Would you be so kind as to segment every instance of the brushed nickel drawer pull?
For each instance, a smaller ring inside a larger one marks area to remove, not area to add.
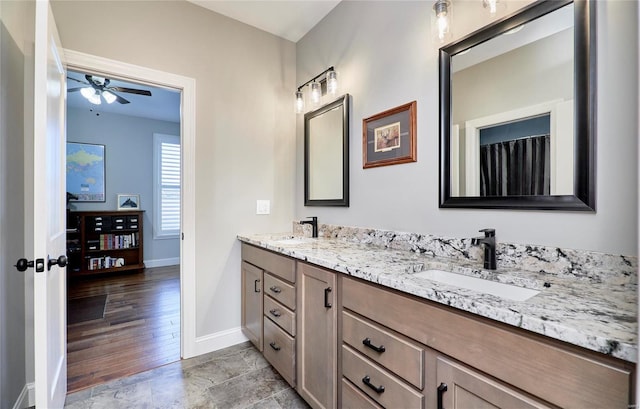
[[[383,345],[377,346],[372,344],[370,338],[366,337],[362,342],[364,345],[371,349],[372,349],[377,352],[382,353],[386,351],[386,349]]]
[[[280,349],[282,348],[275,343],[276,342],[272,342],[268,345],[272,346],[270,347],[276,351],[282,350]]]
[[[381,385],[381,386],[376,387],[376,386],[370,383],[370,378],[367,374],[364,378],[363,376],[362,382],[370,388],[374,390],[376,393],[380,394],[384,392],[385,391],[385,387]]]
[[[282,292],[280,291],[282,291],[280,287],[275,286],[271,286],[270,289],[273,292],[277,294]]]
[[[275,317],[280,317],[281,315],[281,313],[276,309],[272,309],[268,311],[271,312],[269,313]]]

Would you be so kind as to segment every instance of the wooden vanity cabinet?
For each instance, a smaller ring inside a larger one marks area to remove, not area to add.
[[[402,381],[413,386],[405,392],[405,400],[419,391],[424,395],[424,403],[406,406],[434,409],[441,407],[451,408],[484,407],[579,408],[625,408],[633,403],[632,388],[634,364],[589,351],[516,328],[359,280],[341,276],[342,314],[354,317],[363,323],[358,338],[347,338],[349,321],[343,320],[343,348],[348,348],[359,360],[342,358],[343,376],[379,405],[386,406],[383,399],[386,392],[376,394],[374,389],[363,384],[362,378],[368,375],[373,385],[379,388]],[[389,340],[384,341],[386,349],[377,356],[357,346],[359,338],[372,338],[386,332],[414,346],[421,346],[424,352],[424,389],[416,388],[414,363],[407,361],[400,365],[384,363],[383,355],[391,351]],[[385,371],[388,379],[380,378],[374,370]],[[352,391],[345,391],[344,381],[342,395],[353,396]],[[352,372],[353,365],[362,367],[361,372]],[[373,368],[368,370],[359,361],[363,361]]]
[[[242,279],[242,304],[241,327],[243,332],[259,351],[263,352],[263,270],[248,263],[243,261],[241,267]]]
[[[296,384],[296,338],[295,318],[296,300],[295,273],[296,263],[293,259],[243,243],[242,248],[242,287],[243,291],[242,310],[242,331],[261,352],[268,361],[293,388]]]
[[[304,263],[298,262],[297,275],[298,307],[297,312],[297,390],[301,397],[314,408],[336,408],[337,396],[337,323],[338,299],[337,278],[334,272],[320,268]]]

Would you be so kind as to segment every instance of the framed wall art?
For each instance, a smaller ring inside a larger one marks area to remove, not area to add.
[[[140,210],[140,194],[117,194],[117,210]]]
[[[105,145],[67,142],[67,148],[66,157],[67,161],[66,170],[66,176],[67,192],[77,196],[76,202],[105,202]]]
[[[363,168],[367,168],[413,162],[417,161],[416,134],[416,101],[408,103],[388,110],[370,117],[363,119]]]

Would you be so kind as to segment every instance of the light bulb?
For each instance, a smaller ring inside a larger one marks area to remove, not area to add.
[[[102,104],[101,103],[101,100],[99,94],[95,93],[87,99],[93,104],[98,105]]]
[[[80,93],[81,91],[81,95],[87,99],[88,99],[93,95],[95,94],[95,90],[91,87],[83,87],[85,88],[81,88]]]
[[[310,85],[311,93],[310,95],[312,104],[315,106],[319,105],[321,98],[321,87],[320,83],[314,82],[313,81]]]
[[[106,102],[109,104],[113,103],[116,99],[116,96],[110,92],[105,90],[105,91],[102,92],[102,95]]]
[[[302,91],[298,90],[295,95],[296,95],[295,104],[295,112],[298,113],[303,113],[304,111],[304,100]]]
[[[333,70],[332,70],[327,73],[326,79],[327,87],[327,93],[333,96],[337,95],[338,88],[337,73]]]
[[[437,35],[440,42],[443,42],[448,35],[450,31],[450,2],[447,0],[439,0],[434,4],[433,8],[436,17]]]
[[[488,9],[490,14],[492,17],[496,15],[497,10],[497,6],[498,0],[483,0],[483,6]]]

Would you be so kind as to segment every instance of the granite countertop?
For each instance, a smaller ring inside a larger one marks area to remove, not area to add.
[[[384,248],[369,244],[356,243],[334,238],[304,238],[290,241],[291,234],[237,235],[240,241],[260,247],[345,274],[455,308],[631,362],[637,362],[637,284],[632,280],[613,279],[595,283],[591,281],[514,268],[499,268],[493,271],[485,270],[476,262],[429,256],[410,251]],[[416,276],[415,273],[429,269],[439,269],[538,290],[539,294],[525,301],[512,301],[499,297],[440,283]]]

